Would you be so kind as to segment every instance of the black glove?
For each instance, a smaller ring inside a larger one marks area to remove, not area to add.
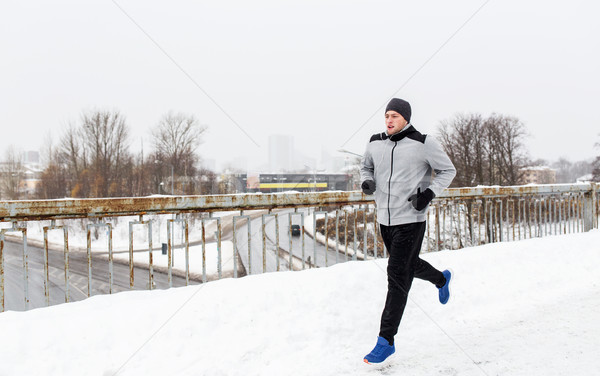
[[[375,182],[372,180],[365,180],[361,185],[361,187],[363,191],[364,194],[371,195],[375,192],[376,188]]]
[[[413,207],[417,210],[420,211],[426,208],[428,204],[432,201],[435,196],[434,192],[428,187],[422,194],[420,188],[418,188],[416,193],[409,197],[408,201],[412,203]]]

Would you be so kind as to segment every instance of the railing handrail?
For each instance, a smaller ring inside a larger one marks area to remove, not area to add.
[[[320,192],[288,193],[290,192],[264,194],[254,193],[215,195],[173,196],[161,196],[77,199],[27,200],[17,201],[0,201],[0,222],[25,220],[58,219],[113,216],[196,212],[209,212],[227,210],[249,210],[294,207],[314,207],[336,205],[370,204],[374,202],[374,197],[365,195],[360,191],[328,191]],[[539,195],[563,193],[583,193],[597,191],[600,184],[595,183],[582,183],[578,184],[556,184],[513,186],[483,186],[463,188],[450,188],[443,191],[436,199],[445,199],[529,195]]]
[[[56,219],[151,214],[163,214],[193,212],[208,212],[228,210],[249,210],[294,207],[304,207],[372,203],[373,197],[367,196],[358,191],[328,191],[328,192],[251,194],[253,193],[218,195],[170,196],[157,196],[122,198],[61,199],[53,200],[0,201],[0,221]]]
[[[507,196],[530,195],[546,195],[564,193],[580,193],[591,192],[598,189],[599,183],[576,183],[572,184],[547,184],[527,185],[505,186],[485,186],[454,188],[450,188],[443,191],[437,198],[453,199],[461,197],[490,197]]]

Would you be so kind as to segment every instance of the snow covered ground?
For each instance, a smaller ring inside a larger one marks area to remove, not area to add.
[[[219,260],[216,231],[217,225],[215,220],[206,218],[205,223],[205,263],[203,269],[202,254],[202,222],[199,218],[188,218],[189,245],[189,272],[200,277],[205,271],[209,279],[218,276]],[[140,217],[132,216],[105,218],[105,223],[110,223],[112,227],[112,243],[114,255],[114,260],[129,263],[129,223],[138,221]],[[163,255],[160,249],[162,243],[168,243],[167,230],[167,222],[174,217],[170,215],[150,215],[145,221],[152,220],[153,262],[155,266],[168,267],[168,255]],[[87,225],[94,222],[86,219],[79,220],[64,220],[58,221],[57,225],[64,225],[68,227],[69,241],[69,250],[76,251],[86,252],[87,248]],[[134,252],[134,264],[147,267],[149,263],[148,246],[148,225],[135,224],[133,231],[134,249],[141,252]],[[183,226],[182,222],[175,222],[172,228],[174,270],[182,272],[186,270]],[[108,227],[104,226],[92,227],[92,253],[108,254]],[[33,221],[28,223],[28,240],[30,244],[43,247],[44,235],[43,228],[50,225],[50,221]],[[226,274],[233,272],[233,242],[223,240],[221,246],[221,271]],[[48,237],[50,248],[61,251],[63,247],[64,237],[62,229],[48,230]],[[220,217],[223,222],[228,221],[238,212],[214,212],[213,218]],[[9,233],[14,238],[22,238],[22,233]],[[2,223],[0,227],[10,227],[8,223]]]
[[[205,257],[204,264],[202,258],[203,252],[202,245],[189,246],[188,253],[188,266],[190,273],[202,276],[204,271],[209,279],[218,277],[219,255],[218,244],[214,242],[212,243],[206,243],[204,251]],[[233,272],[233,243],[230,241],[222,241],[221,246],[220,263],[222,272]],[[185,272],[186,268],[185,248],[175,248],[172,255],[173,261],[173,269]],[[168,255],[164,255],[161,250],[153,250],[153,265],[168,268]],[[149,257],[148,252],[135,252],[133,255],[134,264],[146,267],[149,265]],[[114,253],[114,260],[120,260],[125,263],[129,263],[129,253]]]
[[[102,223],[110,223],[112,227],[112,245],[115,252],[129,249],[129,223],[139,221],[139,216],[124,216],[122,217],[106,217]],[[69,233],[69,247],[72,249],[87,250],[87,224],[97,223],[88,219],[75,219],[73,220],[58,220],[56,225],[67,225]],[[152,239],[154,247],[160,247],[161,243],[167,243],[167,222],[172,219],[173,215],[148,215],[145,221],[152,221]],[[99,226],[91,229],[92,235],[92,252],[108,253],[107,226]],[[148,249],[148,225],[135,224],[133,231],[134,249]],[[187,215],[189,227],[189,242],[199,242],[202,236],[201,219],[197,216]],[[35,240],[42,242],[44,238],[43,233],[43,227],[50,225],[49,221],[30,221],[28,225],[28,240]],[[51,248],[62,249],[63,245],[63,230],[50,230],[47,235]],[[207,242],[216,240],[214,234],[216,230],[216,221],[207,218],[205,227]],[[178,244],[183,242],[183,222],[175,222],[173,226],[173,241]],[[223,221],[228,220],[237,213],[231,212],[217,212],[213,214],[213,218],[221,217]],[[21,237],[21,233],[10,233],[14,236]],[[5,228],[11,224],[3,224]]]
[[[439,268],[452,267],[456,274],[453,299],[445,306],[438,303],[436,287],[416,279],[396,341],[396,351],[388,366],[370,366],[361,361],[375,343],[386,289],[385,260],[349,262],[326,268],[265,274],[237,279],[225,279],[206,284],[168,290],[124,292],[110,296],[95,296],[84,301],[21,312],[0,313],[0,331],[3,345],[0,354],[0,375],[46,374],[51,375],[453,375],[598,375],[600,351],[600,284],[597,270],[600,263],[600,230],[587,233],[557,236],[425,254],[423,258]]]

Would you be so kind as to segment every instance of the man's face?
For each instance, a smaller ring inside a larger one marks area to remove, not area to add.
[[[392,135],[399,132],[406,126],[408,122],[404,118],[404,117],[397,112],[392,110],[386,112],[385,117],[385,121],[387,129],[387,134],[391,136]]]

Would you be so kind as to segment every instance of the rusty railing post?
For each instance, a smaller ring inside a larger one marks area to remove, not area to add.
[[[595,223],[598,215],[597,210],[595,188],[595,184],[589,184],[589,190],[583,193],[583,231],[587,232],[591,230],[597,226]]]

